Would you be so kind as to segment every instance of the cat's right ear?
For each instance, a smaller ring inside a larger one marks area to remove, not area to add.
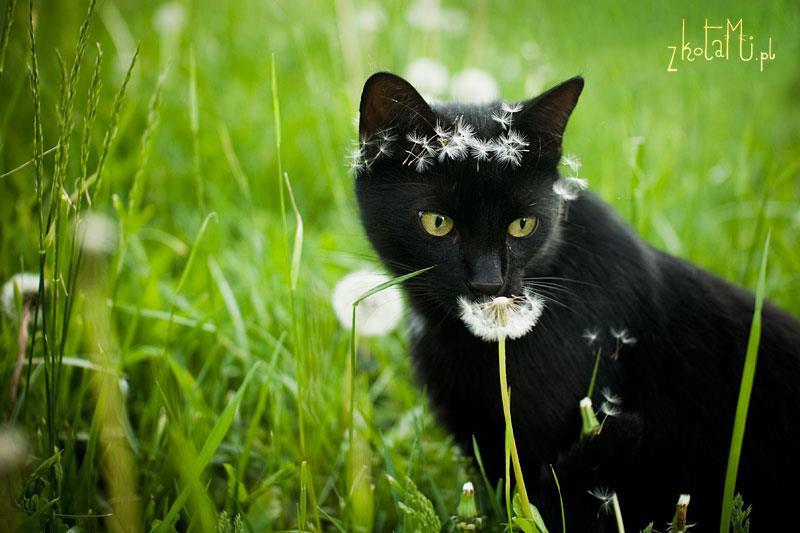
[[[436,120],[433,111],[424,99],[409,82],[394,74],[387,72],[379,72],[374,74],[366,81],[362,93],[360,105],[359,134],[361,138],[367,138],[382,130],[395,127],[405,130],[417,129],[426,132],[433,132]]]

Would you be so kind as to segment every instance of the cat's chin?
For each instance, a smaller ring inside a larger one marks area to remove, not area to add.
[[[458,299],[461,319],[473,335],[487,342],[496,342],[502,338],[515,339],[523,336],[530,332],[537,323],[544,310],[545,304],[544,299],[532,291],[525,291],[521,296],[501,297],[471,301],[464,297]]]

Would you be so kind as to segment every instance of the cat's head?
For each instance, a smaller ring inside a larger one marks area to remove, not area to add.
[[[506,296],[532,309],[534,324],[543,306],[525,280],[546,271],[557,249],[564,202],[579,184],[561,181],[557,168],[562,155],[562,135],[583,87],[583,79],[577,76],[525,102],[473,105],[428,103],[407,81],[395,75],[381,72],[369,77],[364,87],[360,104],[359,145],[354,156],[357,198],[367,236],[387,267],[398,275],[435,264],[434,268],[406,285],[411,301],[420,308],[438,308],[461,315],[474,333],[491,341],[494,336],[481,334],[470,323],[469,312],[479,310],[495,297]]]

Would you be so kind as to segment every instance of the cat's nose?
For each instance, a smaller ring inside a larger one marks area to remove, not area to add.
[[[500,257],[496,252],[488,251],[471,258],[469,271],[468,284],[471,290],[478,296],[484,295],[489,296],[497,295],[501,290],[504,284]]]
[[[491,281],[470,281],[469,284],[470,287],[476,294],[492,296],[497,295],[501,290],[503,286],[502,280],[495,280]]]

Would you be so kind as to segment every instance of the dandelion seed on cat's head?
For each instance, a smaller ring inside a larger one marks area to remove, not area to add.
[[[576,178],[582,166],[580,159],[574,154],[568,154],[563,156],[561,160],[561,164],[569,168]]]
[[[574,177],[561,177],[553,185],[553,192],[566,201],[572,201],[578,198],[580,192],[588,188],[588,183],[586,179]]]
[[[528,151],[525,147],[529,144],[526,138],[522,133],[510,128],[507,132],[500,134],[495,144],[495,155],[497,162],[503,165],[509,165],[520,166],[524,153]]]

